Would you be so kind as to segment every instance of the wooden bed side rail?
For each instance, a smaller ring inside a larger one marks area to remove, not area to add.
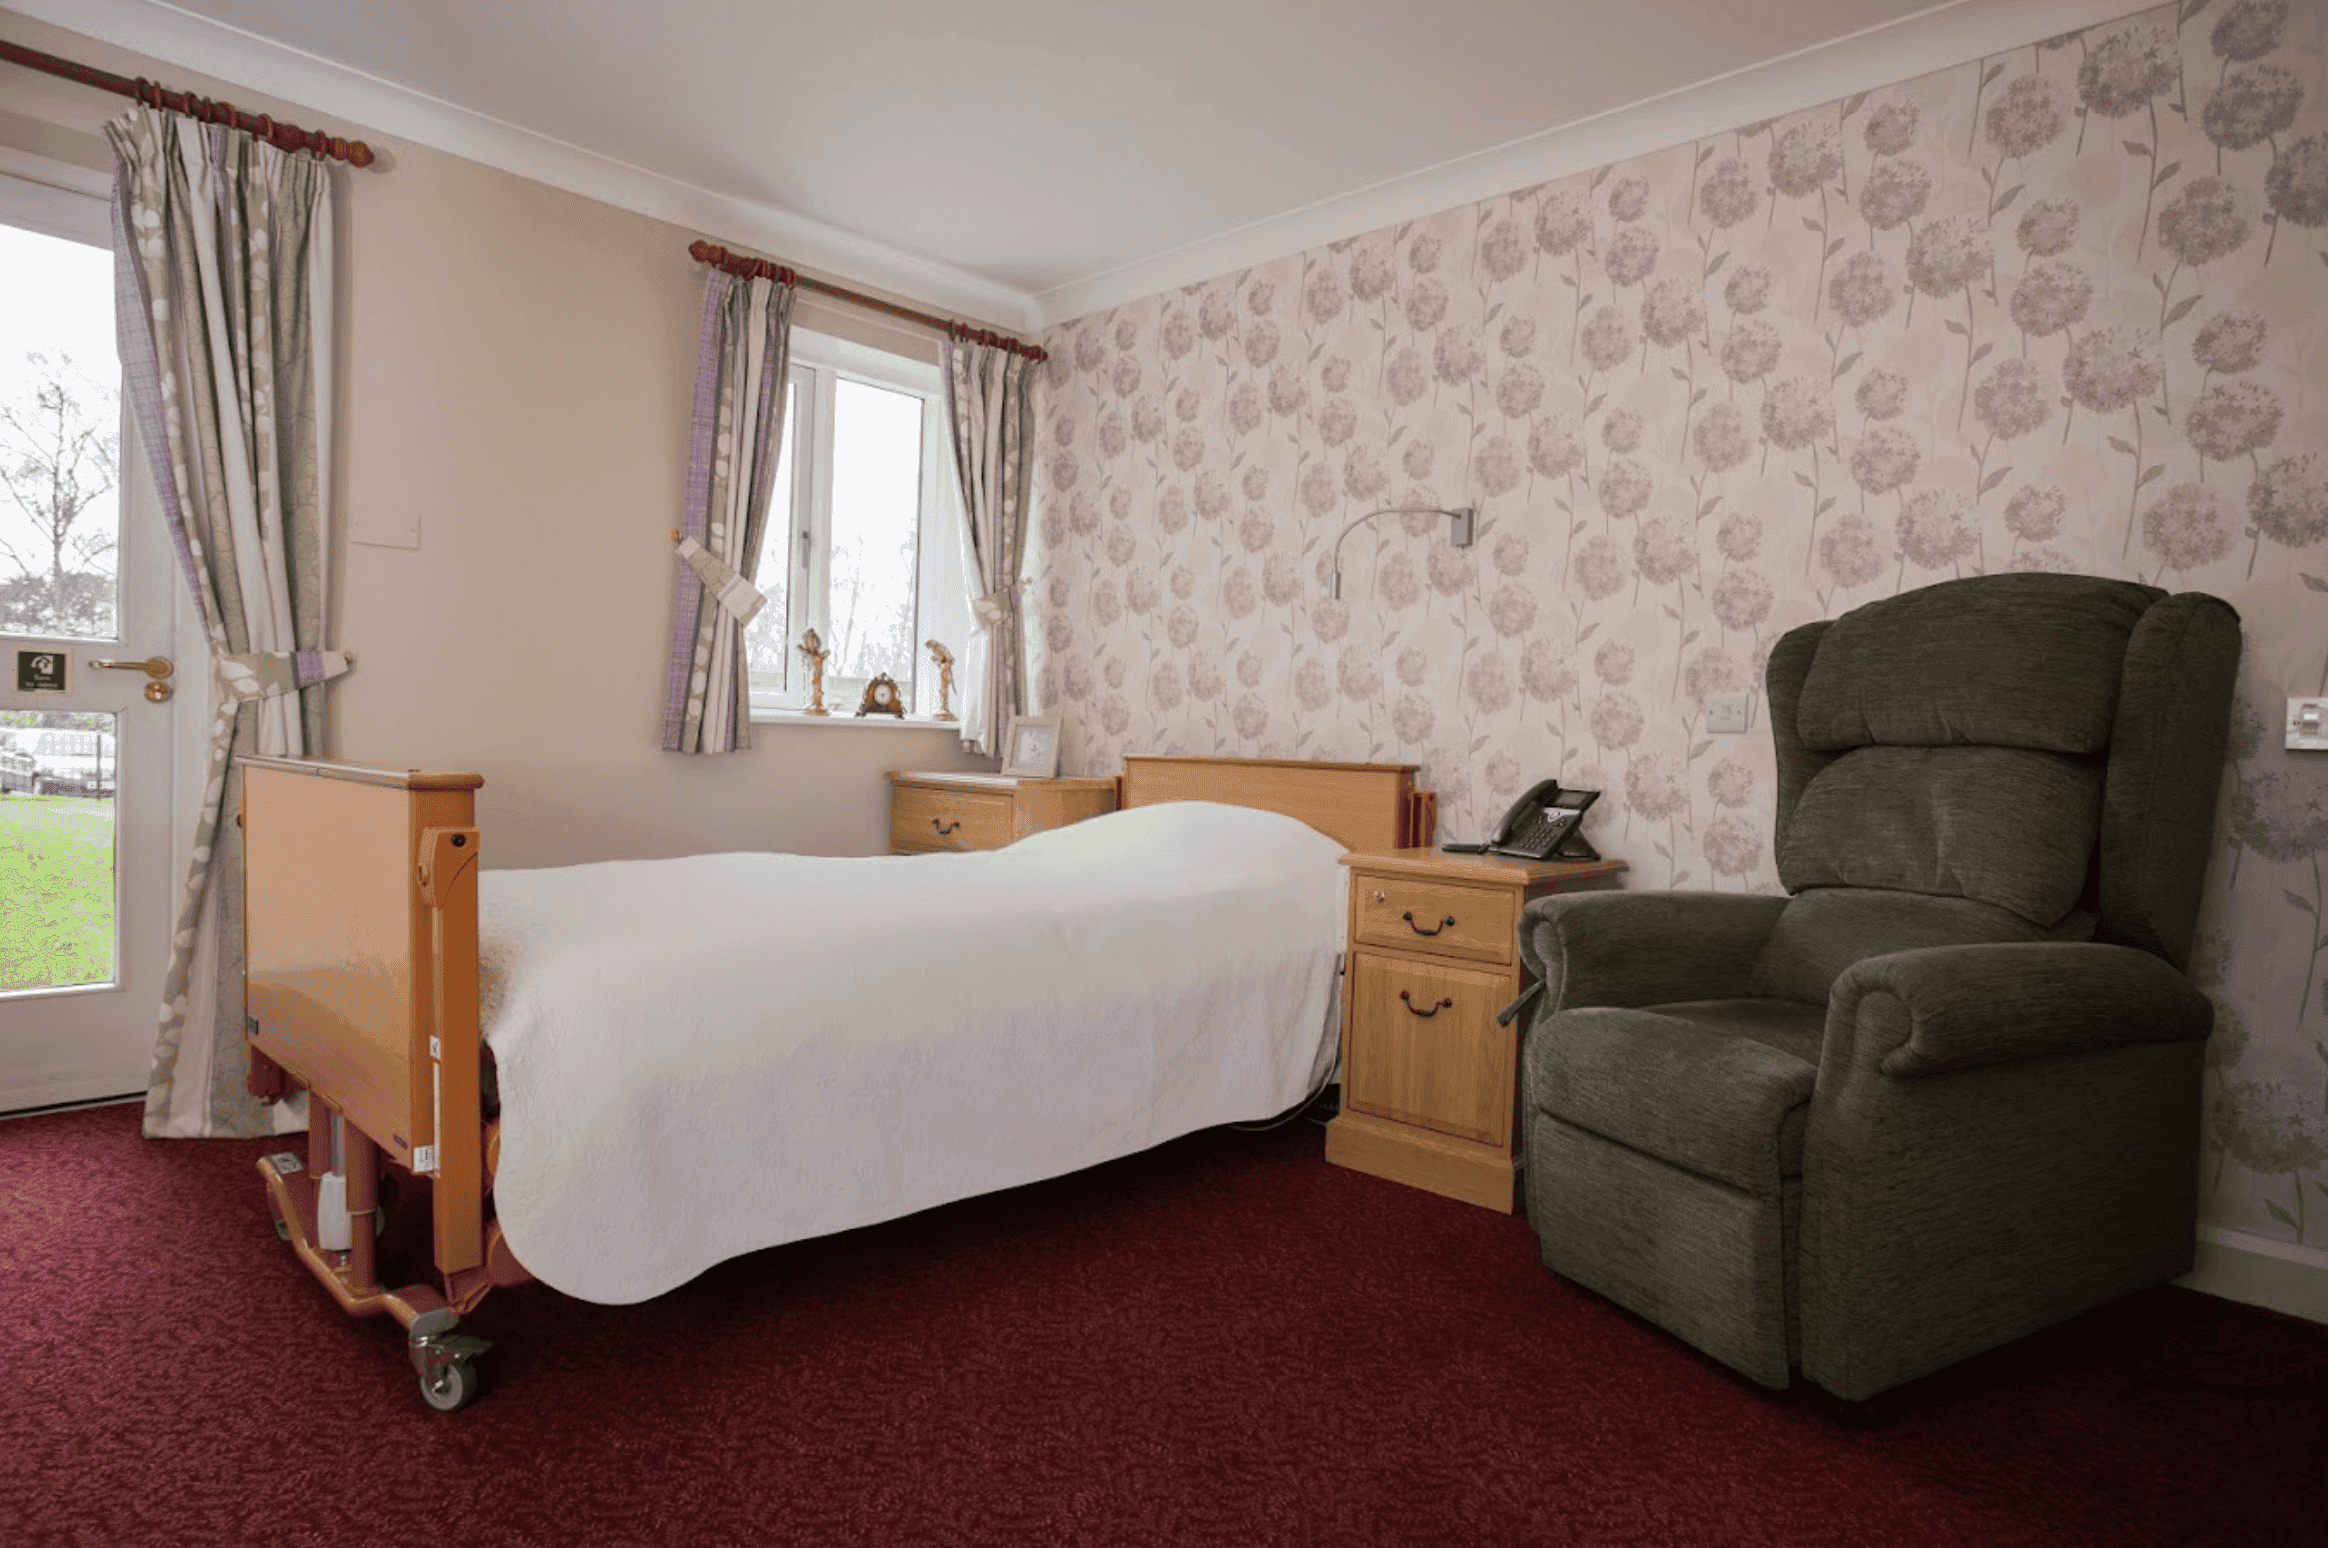
[[[252,757],[243,759],[247,988],[251,1048],[340,1113],[392,1159],[436,1178],[436,1257],[447,1275],[478,1266],[483,1256],[483,1170],[477,1006],[476,876],[481,846],[473,814],[479,776],[330,761]]]

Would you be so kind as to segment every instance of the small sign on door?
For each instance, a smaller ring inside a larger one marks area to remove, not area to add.
[[[15,650],[15,690],[21,693],[68,693],[70,685],[70,655],[64,650],[20,647]]]

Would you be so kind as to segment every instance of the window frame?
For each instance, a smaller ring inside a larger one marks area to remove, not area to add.
[[[961,507],[953,469],[941,367],[795,325],[792,331],[788,373],[792,410],[783,448],[792,463],[784,532],[776,531],[777,510],[770,510],[757,577],[774,606],[779,588],[770,567],[781,552],[786,568],[781,589],[788,633],[780,673],[752,672],[749,698],[754,720],[785,718],[802,713],[809,701],[808,675],[795,647],[810,626],[831,640],[833,435],[838,384],[846,380],[919,398],[923,404],[915,568],[911,599],[915,637],[966,641],[970,612],[965,588]],[[924,652],[916,647],[900,685],[911,719],[929,721],[937,709],[936,674],[923,670]],[[824,680],[825,708],[836,714],[853,714],[867,679],[828,671]]]

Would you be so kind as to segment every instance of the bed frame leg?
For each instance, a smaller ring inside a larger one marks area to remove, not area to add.
[[[487,1340],[454,1332],[460,1316],[495,1286],[518,1283],[528,1277],[507,1253],[494,1222],[487,1264],[448,1277],[448,1294],[422,1283],[393,1290],[379,1283],[375,1253],[380,1155],[377,1144],[311,1091],[307,1160],[288,1150],[261,1157],[257,1167],[266,1185],[279,1232],[299,1258],[348,1313],[361,1316],[388,1312],[408,1329],[408,1357],[417,1375],[423,1401],[440,1412],[454,1412],[474,1402],[483,1388],[474,1361],[491,1347]],[[344,1178],[346,1248],[324,1247],[319,1178],[336,1169]]]

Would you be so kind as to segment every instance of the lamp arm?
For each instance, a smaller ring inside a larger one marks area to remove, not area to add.
[[[1347,536],[1359,526],[1379,516],[1391,514],[1425,514],[1446,516],[1451,519],[1450,544],[1455,547],[1467,547],[1471,544],[1475,508],[1389,507],[1370,511],[1348,523],[1337,537],[1333,549],[1329,597],[1338,600],[1340,595],[1339,549]]]

